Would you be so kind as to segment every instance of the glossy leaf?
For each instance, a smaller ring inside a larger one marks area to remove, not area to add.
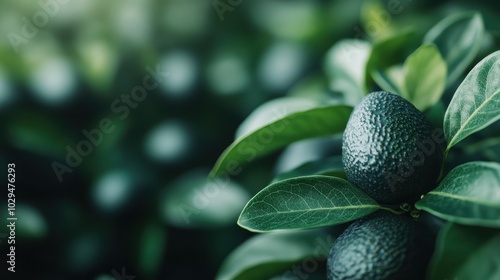
[[[334,241],[332,236],[326,234],[316,230],[311,231],[273,233],[259,234],[248,240],[233,251],[226,259],[223,263],[216,277],[216,280],[241,280],[268,279],[284,272],[288,269],[291,269],[294,264],[304,259],[313,257],[319,260],[325,259]]]
[[[396,86],[392,85],[392,89],[386,88],[383,85],[391,84],[391,80],[387,78],[388,76],[386,72],[391,66],[400,65],[408,55],[408,49],[411,53],[412,46],[415,40],[415,32],[409,30],[393,36],[379,41],[373,44],[366,66],[365,77],[365,81],[366,87],[370,90],[374,88],[373,81],[374,81],[385,90],[397,93]]]
[[[443,180],[436,189],[430,192],[422,199],[416,203],[416,207],[429,212],[441,218],[454,222],[463,224],[496,227],[500,227],[500,164],[488,162],[469,162],[453,169]]]
[[[389,67],[385,70],[376,69],[372,74],[372,76],[376,83],[384,90],[395,94],[402,95],[402,91],[404,87],[404,70],[402,65],[396,65]]]
[[[414,104],[419,110],[423,111],[438,102],[443,94],[446,81],[446,64],[435,45],[427,44],[420,47],[407,57],[403,65],[397,64],[383,69],[377,68],[373,70],[372,77],[383,90],[397,94]]]
[[[368,93],[365,87],[365,69],[371,49],[371,44],[365,41],[352,39],[345,39],[335,44],[328,52],[325,61],[325,70],[330,80],[330,89],[343,93],[348,105],[357,105],[364,95]]]
[[[448,150],[456,144],[471,134],[480,130],[491,124],[500,118],[500,50],[483,59],[474,67],[461,84],[456,91],[445,114],[444,127],[445,135],[448,142]]]
[[[282,173],[276,176],[272,181],[275,182],[287,179],[301,176],[314,175],[322,175],[339,177],[345,179],[346,179],[341,156],[337,156],[335,157],[327,158],[315,161],[308,162],[303,164],[296,168],[287,172]]]
[[[241,171],[241,166],[254,160],[286,146],[294,142],[304,139],[331,135],[342,132],[345,128],[352,109],[351,107],[342,105],[331,105],[329,106],[319,107],[286,115],[274,121],[239,138],[228,147],[219,158],[209,176],[215,177],[224,174],[235,175]]]
[[[359,189],[347,181],[339,178],[315,175],[294,178],[273,183],[261,191],[250,200],[243,210],[238,221],[239,225],[249,230],[258,232],[291,229],[305,229],[338,224],[348,222],[367,215],[376,211],[381,208],[375,201]]]
[[[481,45],[483,31],[484,29],[483,22],[480,14],[467,12],[468,13],[454,14],[444,19],[434,26],[426,35],[424,39],[424,43],[432,43],[436,44],[446,62],[448,67],[447,82],[447,86],[453,84],[467,68],[477,54]]]
[[[498,252],[500,251],[500,233],[498,230],[479,227],[473,227],[449,223],[442,228],[437,239],[436,249],[430,265],[430,279],[498,279],[498,270],[494,270],[500,266],[500,260]]]
[[[292,113],[309,109],[320,105],[319,103],[313,100],[302,97],[284,97],[282,98],[278,98],[267,102],[261,105],[257,108],[241,123],[236,132],[235,139],[236,139],[258,129],[283,117]]]
[[[430,44],[428,45],[423,45],[419,48],[407,58],[404,64],[404,78],[403,89],[399,92],[404,98],[408,100],[420,110],[422,111],[438,102],[443,94],[446,82],[446,64],[435,45]]]

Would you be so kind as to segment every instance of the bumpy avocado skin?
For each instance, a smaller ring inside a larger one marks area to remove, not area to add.
[[[426,230],[410,218],[403,216],[398,216],[388,213],[377,213],[359,220],[350,225],[336,240],[329,254],[327,262],[327,279],[331,280],[344,279],[424,279],[427,266],[429,262],[433,246],[432,239]]]
[[[438,143],[433,135],[433,127],[421,112],[410,103],[401,97],[387,92],[374,92],[365,97],[355,109],[351,115],[343,135],[342,158],[346,174],[349,180],[355,184],[379,203],[386,204],[397,204],[405,202],[412,202],[435,187],[442,161],[443,151],[442,147],[443,143]]]

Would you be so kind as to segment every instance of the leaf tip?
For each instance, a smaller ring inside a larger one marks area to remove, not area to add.
[[[248,225],[247,225],[242,221],[241,216],[240,217],[237,222],[238,226],[240,226],[242,228],[251,232],[260,233],[261,233],[265,231],[255,229],[251,227]]]
[[[237,225],[245,229],[249,230],[247,226],[244,223],[243,217],[242,217],[246,208],[246,205],[245,207],[240,214],[237,221]]]

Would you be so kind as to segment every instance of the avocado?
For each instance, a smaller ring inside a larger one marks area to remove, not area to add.
[[[425,228],[416,223],[413,219],[405,216],[398,216],[388,212],[379,212],[354,222],[336,239],[330,251],[327,261],[327,276],[328,280],[341,279],[424,279],[428,263],[432,254],[433,246],[432,238]]]
[[[433,131],[433,127],[421,112],[410,103],[401,97],[391,93],[382,91],[369,94],[356,107],[350,117],[343,135],[342,152],[342,159],[347,178],[375,200],[383,204],[399,204],[405,202],[411,203],[435,187],[440,171],[443,155],[443,145],[445,141],[441,130]]]

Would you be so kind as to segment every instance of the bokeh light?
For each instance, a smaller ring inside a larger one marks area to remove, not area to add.
[[[354,105],[362,94],[352,94],[360,83],[372,83],[361,70],[375,41],[413,27],[412,40],[422,42],[425,31],[445,16],[465,10],[478,11],[483,17],[485,29],[476,60],[500,48],[499,13],[489,1],[402,1],[403,9],[373,38],[366,26],[377,20],[377,12],[388,7],[389,0],[313,1],[256,0],[252,1],[118,0],[41,0],[37,1],[3,1],[0,5],[0,138],[0,163],[16,162],[16,176],[18,279],[65,279],[115,279],[113,272],[124,269],[136,279],[213,279],[225,257],[254,234],[237,226],[238,216],[249,199],[272,181],[276,175],[316,159],[341,156],[341,134],[299,142],[282,149],[276,149],[261,158],[253,157],[253,151],[268,147],[259,139],[244,151],[248,157],[233,176],[209,179],[208,174],[222,152],[235,140],[288,114],[334,103]],[[450,162],[477,160],[499,161],[498,124],[465,140],[478,144],[460,146],[448,155]],[[426,113],[437,126],[442,125],[446,106],[453,94],[453,86],[445,92],[442,104]],[[90,140],[82,131],[98,131],[104,119],[109,119],[116,129]],[[335,49],[351,46],[352,41],[363,42],[355,49],[363,51],[342,57]],[[145,80],[152,85],[144,96],[137,88],[145,87]],[[400,55],[392,49],[384,61]],[[54,166],[65,174],[59,178]],[[4,207],[7,200],[3,195],[0,206]],[[404,44],[413,48],[411,40],[405,40]]]
[[[117,210],[125,205],[132,195],[134,190],[133,188],[135,179],[128,173],[124,170],[117,170],[107,173],[100,178],[99,178],[94,187],[93,192],[93,199],[99,208],[105,211],[112,211]]]
[[[73,66],[66,60],[62,58],[56,58],[52,59],[48,59],[35,69],[31,79],[31,86],[33,87],[35,96],[41,101],[49,105],[60,105],[71,98],[74,93],[77,82]]]
[[[307,55],[302,47],[295,43],[287,42],[278,42],[270,47],[263,56],[259,66],[259,77],[263,85],[269,90],[279,92],[288,89],[304,70],[307,64]]]
[[[248,86],[251,80],[250,74],[247,67],[243,61],[236,56],[222,56],[222,57],[215,59],[207,68],[206,72],[208,81],[212,89],[217,93],[223,95],[228,95],[240,93]]]
[[[153,160],[166,163],[174,163],[180,161],[187,156],[190,151],[193,140],[188,127],[183,123],[179,121],[165,121],[153,127],[146,137],[145,144],[145,150],[147,155]]]
[[[201,169],[198,169],[187,172],[176,179],[164,194],[161,212],[166,222],[175,226],[185,228],[216,227],[226,225],[235,219],[249,198],[248,192],[235,182],[231,181],[213,180],[208,180],[208,171]]]
[[[19,236],[23,238],[30,239],[38,239],[46,237],[48,233],[48,226],[46,220],[42,214],[39,210],[29,205],[23,204],[19,204],[17,207],[17,215],[23,218],[19,219],[17,224],[19,232]]]
[[[166,76],[164,80],[162,81],[161,86],[165,95],[174,98],[180,98],[185,97],[190,94],[195,84],[198,73],[197,74],[198,69],[197,64],[192,54],[184,51],[175,51],[166,55],[160,62],[159,67]]]

